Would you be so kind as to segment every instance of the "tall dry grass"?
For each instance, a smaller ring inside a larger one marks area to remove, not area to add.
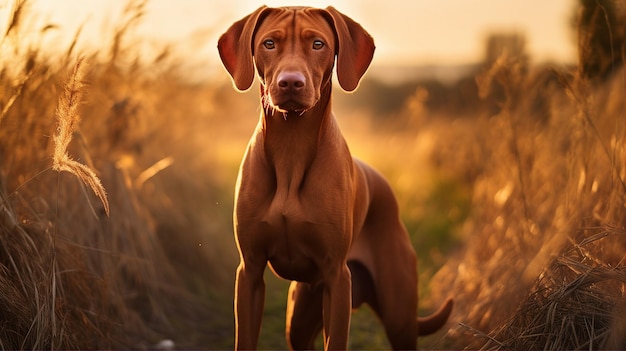
[[[624,119],[626,86],[625,73],[620,64],[605,78],[591,80],[582,70],[528,67],[524,60],[504,53],[491,65],[475,78],[483,98],[495,100],[497,113],[484,112],[475,119],[460,121],[452,128],[440,131],[440,144],[433,156],[439,167],[473,175],[472,211],[462,230],[466,246],[434,276],[434,295],[456,295],[456,303],[452,326],[441,343],[471,349],[605,349],[626,347],[623,311],[626,305],[626,229],[624,201],[626,197],[626,123]],[[476,134],[471,146],[458,143],[457,134]],[[480,161],[479,165],[466,163],[467,158]]]
[[[154,85],[152,79],[141,73],[142,65],[126,66],[118,61],[133,55],[122,43],[121,31],[114,33],[115,52],[104,62],[100,53],[84,53],[78,60],[73,53],[78,32],[65,56],[57,57],[23,40],[33,33],[42,36],[46,33],[29,27],[28,1],[16,1],[9,25],[3,32],[0,65],[0,277],[0,349],[59,349],[151,348],[164,338],[175,338],[179,347],[197,345],[204,340],[219,344],[228,329],[227,323],[217,324],[218,328],[204,332],[194,327],[206,321],[211,312],[208,303],[192,292],[177,272],[171,258],[159,236],[158,226],[181,212],[168,213],[159,221],[155,221],[141,197],[151,180],[167,168],[167,162],[155,162],[168,156],[140,150],[138,145],[159,144],[150,133],[153,129],[135,125],[136,120],[154,116],[140,115],[122,101],[130,101],[129,105],[167,99],[162,95],[172,92],[140,89],[141,93],[131,95],[137,87]],[[130,12],[127,17],[134,21],[136,15]]]
[[[76,63],[69,78],[64,91],[59,100],[58,106],[55,113],[58,122],[57,133],[53,136],[54,148],[52,169],[60,172],[64,171],[75,175],[85,184],[89,186],[100,200],[107,216],[109,215],[110,211],[108,200],[106,196],[106,192],[100,180],[92,169],[85,165],[72,159],[69,155],[67,151],[69,144],[72,140],[72,135],[77,132],[78,126],[80,122],[80,116],[78,110],[83,95],[82,66],[83,59],[79,58]]]
[[[99,52],[80,52],[78,31],[63,56],[52,56],[25,40],[29,34],[48,35],[55,27],[29,28],[28,1],[16,1],[10,22],[1,31],[0,82],[0,349],[97,348],[154,348],[161,339],[171,338],[179,348],[229,349],[233,345],[232,282],[237,259],[231,228],[232,191],[239,161],[256,122],[258,94],[236,95],[228,82],[186,83],[175,50],[170,45],[151,58],[135,48],[131,32],[146,11],[145,1],[132,1]],[[429,110],[429,85],[421,87],[390,115],[378,110],[354,117],[337,99],[338,117],[354,153],[384,171],[396,192],[421,261],[420,305],[426,309],[449,295],[455,296],[456,306],[448,329],[420,344],[429,348],[509,349],[624,348],[624,318],[625,187],[624,112],[625,80],[620,61],[610,60],[612,71],[594,79],[574,68],[531,67],[523,52],[523,39],[517,51],[495,53],[477,76],[463,80],[463,91],[438,87],[437,99],[460,97],[453,110]],[[268,298],[261,343],[265,349],[284,349],[285,283],[268,277]],[[372,314],[362,311],[354,316],[350,342],[353,348],[386,348],[384,333]],[[359,90],[350,99],[359,99]]]

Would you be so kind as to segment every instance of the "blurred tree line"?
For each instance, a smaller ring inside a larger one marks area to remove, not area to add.
[[[493,33],[485,39],[483,61],[476,64],[465,74],[452,82],[443,82],[434,78],[413,80],[396,83],[389,83],[373,77],[363,80],[357,92],[348,99],[341,99],[344,106],[357,109],[365,107],[372,112],[374,119],[383,118],[389,122],[389,117],[400,119],[407,117],[407,106],[415,105],[411,100],[420,99],[419,104],[429,116],[468,116],[467,111],[482,111],[489,114],[497,113],[508,92],[504,91],[504,84],[498,84],[498,78],[502,78],[502,69],[515,69],[517,74],[527,75],[530,70],[530,57],[527,51],[526,38],[523,33]],[[591,82],[601,82],[609,78],[622,66],[626,52],[626,0],[579,0],[572,14],[571,25],[573,33],[577,39],[578,51],[578,67],[555,67],[549,64],[542,65],[532,78],[536,86],[546,87],[557,82],[556,71],[579,75]],[[534,103],[537,114],[541,118],[541,111],[543,103],[539,94]],[[532,90],[525,93],[533,94]]]

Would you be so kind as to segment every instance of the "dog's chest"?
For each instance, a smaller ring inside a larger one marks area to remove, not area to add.
[[[320,229],[312,218],[310,218],[302,204],[296,201],[284,201],[277,197],[268,208],[260,224],[267,229],[268,240],[266,241],[268,260],[273,271],[278,275],[288,280],[309,281],[316,280],[318,276],[318,262],[321,257],[320,252],[316,247],[320,247],[323,243],[320,237]]]
[[[310,198],[277,192],[263,213],[262,219],[260,225],[266,227],[270,236],[270,242],[274,242],[277,249],[283,249],[291,251],[300,246],[307,247],[311,245],[317,245],[314,241],[321,237],[325,236],[324,232],[328,229],[328,218],[315,209],[316,206]]]
[[[320,276],[319,267],[325,263],[336,252],[337,248],[343,246],[349,236],[345,229],[345,222],[339,214],[331,209],[321,210],[324,204],[315,202],[316,197],[306,196],[289,196],[285,193],[277,191],[259,223],[267,237],[265,243],[269,262],[274,272],[285,279],[312,282],[318,280]]]
[[[243,251],[253,251],[265,256],[276,274],[286,279],[312,282],[320,278],[319,267],[327,266],[329,261],[338,260],[346,255],[350,241],[352,227],[350,182],[347,172],[336,171],[344,166],[328,163],[336,161],[336,157],[321,156],[318,149],[317,158],[305,164],[297,162],[297,158],[283,156],[266,163],[254,163],[255,157],[245,160],[239,186],[236,213],[238,227],[236,235]],[[255,149],[251,154],[263,160],[267,154],[259,156],[254,154]],[[275,151],[270,155],[277,156]],[[267,144],[264,150],[269,150]],[[334,168],[334,172],[327,171]]]

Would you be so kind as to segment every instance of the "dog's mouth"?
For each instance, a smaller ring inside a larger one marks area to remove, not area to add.
[[[276,98],[270,95],[265,95],[263,101],[264,99],[264,106],[273,110],[283,113],[291,113],[304,114],[311,107],[304,103],[296,96],[280,96]]]
[[[283,112],[303,112],[307,110],[307,107],[300,103],[294,100],[289,100],[283,103],[279,104],[275,106],[278,111]]]

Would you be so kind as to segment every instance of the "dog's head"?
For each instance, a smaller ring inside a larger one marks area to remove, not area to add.
[[[337,75],[339,83],[344,90],[353,91],[370,64],[375,48],[373,39],[359,24],[332,7],[322,9],[299,7],[269,8],[264,6],[235,23],[219,38],[218,49],[223,63],[230,74],[237,89],[246,90],[253,84],[255,67],[261,81],[265,102],[275,109],[283,112],[306,111],[318,103],[322,86],[330,83],[335,57],[337,58]]]

